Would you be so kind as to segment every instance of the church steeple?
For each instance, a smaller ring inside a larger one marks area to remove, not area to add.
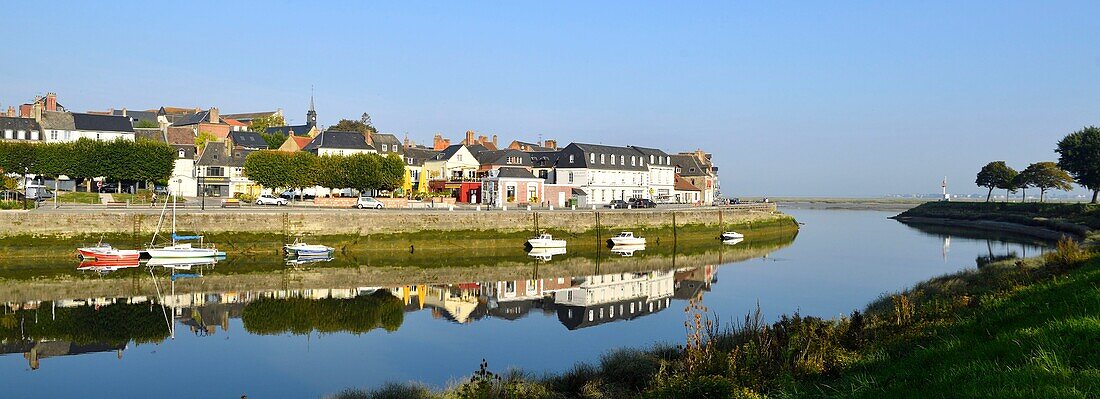
[[[310,107],[307,113],[307,120],[306,118],[307,125],[314,127],[317,126],[317,117],[314,105],[314,97],[312,93],[312,88],[311,90],[311,94]]]

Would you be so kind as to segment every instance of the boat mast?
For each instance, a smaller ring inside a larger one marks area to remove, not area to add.
[[[173,192],[172,211],[172,244],[175,245],[176,235],[176,210],[177,194]]]
[[[162,226],[163,221],[167,208],[167,200],[163,206],[162,205],[162,210],[159,217],[157,226],[153,236],[150,243],[150,246],[154,245],[159,231]]]

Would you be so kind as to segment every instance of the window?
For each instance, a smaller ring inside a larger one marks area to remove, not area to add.
[[[590,163],[593,163],[593,165],[596,161],[596,154],[594,153],[590,153]]]
[[[669,165],[670,163],[670,157],[666,156],[665,161],[665,165]]]
[[[412,158],[406,158],[406,161],[408,165],[412,165],[413,163],[413,162]]]
[[[17,138],[21,140],[25,140],[26,138],[26,131],[22,130],[20,130],[19,129]]]
[[[183,149],[179,149],[178,152],[178,158],[184,158],[185,156],[185,150]]]
[[[636,166],[636,160],[635,156],[632,156],[631,159],[631,166]]]
[[[574,163],[575,159],[573,154],[570,154],[569,157],[569,163]]]
[[[460,162],[463,160],[461,154],[457,154],[459,155],[456,155],[456,160]]]
[[[382,144],[381,147],[383,152],[388,152],[389,149],[387,144]]]
[[[600,154],[600,164],[605,164],[605,154]]]
[[[625,156],[620,155],[620,164],[625,166]]]
[[[224,171],[222,167],[208,167],[207,170],[207,176],[216,177],[224,177]]]
[[[7,139],[12,139],[13,137],[13,130],[8,129],[10,130],[5,130],[4,134],[4,138]]]
[[[574,172],[568,172],[568,183],[570,184],[574,183]]]
[[[616,164],[615,162],[615,158],[613,155],[611,158],[611,165],[615,165]]]
[[[31,131],[31,137],[30,135],[31,140],[39,140],[39,131],[35,130]]]
[[[649,159],[650,164],[652,164],[656,161],[655,160],[653,155],[650,155],[650,161]]]
[[[50,133],[50,139],[53,140],[57,140],[58,138],[58,134],[56,130],[52,130]]]

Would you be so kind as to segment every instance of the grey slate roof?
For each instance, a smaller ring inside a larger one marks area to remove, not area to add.
[[[447,160],[454,156],[464,145],[460,144],[452,145],[437,153],[438,154],[431,159],[435,160]]]
[[[635,146],[628,146],[631,148],[639,152],[645,156],[647,164],[651,155],[655,160],[654,164],[658,166],[672,166],[670,162],[666,162],[669,156],[669,154],[659,149]]]
[[[251,149],[268,149],[269,147],[266,141],[258,133],[247,131],[233,131],[229,133],[229,137],[232,141],[235,147],[238,146]]]
[[[466,146],[469,151],[475,156],[483,152],[490,151],[486,146],[479,144],[471,144],[473,145],[468,145]]]
[[[706,170],[698,161],[694,156],[688,155],[671,155],[673,166],[680,168],[677,174],[690,177],[697,176],[703,176],[707,175]]]
[[[0,131],[8,130],[12,130],[13,132],[17,132],[21,130],[27,132],[28,136],[31,131],[38,131],[40,139],[44,137],[42,126],[32,118],[0,117]]]
[[[188,114],[179,118],[172,123],[173,126],[183,126],[192,125],[205,122],[208,120],[209,114],[209,110],[205,110],[196,113]]]
[[[549,168],[554,167],[557,163],[560,155],[560,151],[554,150],[555,151],[537,152],[528,152],[529,158],[532,166],[538,168]]]
[[[75,130],[75,124],[72,114],[67,112],[53,111],[43,111],[41,125],[44,129],[51,130]]]
[[[265,117],[274,115],[279,111],[270,111],[268,112],[258,112],[244,113],[224,114],[220,116],[223,118],[234,119],[243,122],[249,122],[257,118]]]
[[[492,151],[486,151],[476,154],[475,157],[481,165],[485,165],[489,164],[496,165],[507,165],[528,166],[532,166],[531,156],[527,153],[519,150],[507,149],[502,150]],[[518,158],[518,163],[508,163],[508,158]]]
[[[591,144],[573,143],[561,149],[557,164],[557,168],[585,168],[607,170],[624,170],[643,171],[647,170],[648,157],[642,157],[642,153],[632,148]],[[590,165],[589,160],[592,153],[596,154],[595,163]],[[631,156],[636,157],[633,166],[631,162]],[[569,155],[573,155],[573,162],[569,160]],[[617,157],[613,163],[609,157]],[[642,158],[642,162],[637,161],[638,157]],[[601,163],[601,154],[604,158]]]
[[[158,121],[157,116],[158,116],[156,111],[137,111],[129,110],[125,111],[125,115],[123,115],[123,110],[113,110],[112,113],[113,116],[125,116],[131,119],[132,123],[136,123],[139,121],[147,121],[155,123],[159,122]]]
[[[517,139],[516,143],[521,147],[521,150],[531,152],[547,152],[556,151],[555,149],[539,145],[540,144],[518,141]]]
[[[394,134],[380,133],[372,134],[373,147],[381,153],[396,153],[401,154],[404,152],[402,143]],[[387,151],[383,151],[382,144],[386,145],[388,149]]]
[[[497,172],[497,178],[520,178],[533,179],[537,178],[527,169],[522,167],[500,167]]]
[[[367,143],[365,138],[362,133],[356,132],[334,131],[330,130],[319,134],[302,150],[307,151],[315,151],[320,148],[333,149],[342,149],[365,150],[373,149],[375,148]]]
[[[293,135],[302,137],[303,136],[308,136],[308,134],[311,129],[312,125],[296,125],[292,126],[285,126],[269,127],[265,129],[265,134],[280,134],[286,136]]]
[[[72,113],[75,130],[114,132],[125,132],[134,133],[133,126],[128,117],[79,113]]]
[[[423,166],[426,160],[434,158],[439,152],[430,149],[413,147],[412,148],[405,149],[404,156],[407,165],[419,166]]]
[[[252,152],[247,150],[239,151],[231,151],[227,150],[225,142],[208,142],[196,163],[201,166],[216,166],[239,167],[243,167],[244,161],[247,155]]]

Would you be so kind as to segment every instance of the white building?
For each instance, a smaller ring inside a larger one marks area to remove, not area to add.
[[[376,153],[378,152],[372,145],[368,144],[365,136],[358,132],[350,132],[329,130],[319,134],[307,145],[301,150],[313,153],[320,156],[329,155],[349,155],[363,153]]]
[[[629,147],[641,153],[648,169],[649,199],[659,203],[666,203],[673,202],[674,197],[675,169],[670,155],[659,149],[631,146]]]
[[[73,142],[83,138],[100,141],[113,141],[119,139],[134,141],[135,135],[131,120],[127,117],[121,116],[62,112],[58,111],[43,111],[40,123],[43,129],[46,143],[65,142]]]
[[[449,146],[435,156],[424,163],[423,171],[428,174],[428,180],[446,180],[451,181],[472,180],[476,179],[480,164],[472,152],[465,145],[457,144]]]
[[[648,157],[634,148],[611,146],[573,143],[562,149],[558,156],[554,175],[556,184],[574,185],[584,190],[588,196],[588,204],[606,204],[613,200],[628,200],[634,198],[652,198],[650,191],[650,171]]]

